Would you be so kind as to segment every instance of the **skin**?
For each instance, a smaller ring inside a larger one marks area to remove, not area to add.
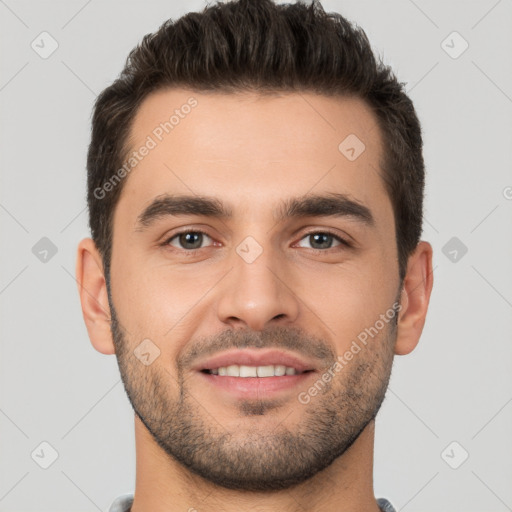
[[[180,89],[170,89],[151,94],[142,104],[132,125],[132,146],[137,149],[161,122],[193,96],[199,103],[127,176],[114,214],[110,302],[101,258],[91,238],[79,243],[76,270],[84,319],[94,348],[104,354],[116,354],[125,388],[134,407],[137,467],[133,512],[187,511],[294,511],[379,512],[373,490],[374,419],[387,389],[394,355],[406,355],[416,347],[423,329],[433,284],[431,244],[422,240],[409,259],[405,279],[400,289],[393,209],[378,171],[384,145],[372,111],[359,99],[292,93],[267,98],[253,93],[232,95],[199,93]],[[209,345],[222,349],[243,346],[282,347],[306,357],[308,346],[324,351],[316,361],[319,371],[279,398],[262,395],[253,400],[244,400],[210,386],[192,367]],[[376,222],[372,229],[351,218],[318,217],[275,221],[271,212],[283,199],[324,192],[341,192],[369,207]],[[233,209],[233,218],[223,220],[195,215],[163,217],[145,231],[137,230],[137,217],[155,197],[164,193],[214,196]],[[325,391],[300,404],[298,394],[309,389],[359,335],[400,299],[402,305],[393,322],[387,323],[331,380]],[[163,246],[180,228],[207,231],[199,250],[180,245],[178,236]],[[351,132],[364,142],[366,149],[355,161],[349,161],[337,147]],[[355,244],[349,249],[333,238],[330,247],[318,249],[309,235],[327,229]],[[152,364],[144,366],[132,352],[147,338],[161,351]],[[248,264],[235,249],[249,235],[263,248],[257,259]]]

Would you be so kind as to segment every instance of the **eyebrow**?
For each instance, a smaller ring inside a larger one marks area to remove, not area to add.
[[[273,213],[276,223],[291,218],[314,217],[346,217],[354,220],[368,227],[375,227],[375,220],[371,211],[368,207],[344,194],[340,193],[330,193],[319,195],[308,195],[284,200]],[[207,196],[173,195],[163,194],[155,198],[142,212],[137,218],[136,231],[144,231],[158,220],[170,216],[194,215],[227,220],[233,218],[233,211],[216,198]]]

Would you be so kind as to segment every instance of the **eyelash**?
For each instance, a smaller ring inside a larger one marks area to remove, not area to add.
[[[300,240],[308,236],[316,234],[323,234],[331,236],[341,243],[341,244],[347,248],[353,248],[352,244],[333,232],[327,229],[325,230],[318,230],[305,233]],[[176,233],[174,233],[171,237],[167,239],[160,245],[164,247],[170,246],[171,240],[182,234],[191,233],[200,233],[207,236],[212,239],[206,232],[200,229],[186,229]],[[192,249],[180,249],[173,247],[171,248],[188,253],[192,254],[196,251],[204,248]],[[310,251],[319,252],[325,253],[337,247],[332,247],[327,249],[310,249]]]

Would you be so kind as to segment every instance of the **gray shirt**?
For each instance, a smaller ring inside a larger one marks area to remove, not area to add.
[[[125,494],[116,498],[110,507],[108,512],[130,512],[130,508],[133,502],[134,494]],[[387,499],[383,498],[377,499],[377,503],[379,507],[382,512],[396,512],[395,508],[391,504]]]

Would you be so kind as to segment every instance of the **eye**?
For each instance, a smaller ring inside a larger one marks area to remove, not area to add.
[[[310,249],[317,250],[324,250],[329,249],[333,247],[332,243],[334,238],[340,243],[337,245],[342,245],[348,247],[352,247],[348,242],[337,235],[328,231],[314,231],[306,234],[301,240],[307,239],[313,245]]]
[[[198,230],[189,230],[187,231],[183,231],[175,234],[164,242],[163,245],[170,245],[179,249],[190,250],[195,250],[200,249],[205,237],[211,240],[211,239],[205,232]],[[172,242],[175,238],[176,239],[175,243]],[[179,244],[178,246],[174,244],[176,243]]]
[[[162,245],[165,246],[170,246],[187,251],[201,250],[205,237],[211,241],[211,237],[206,232],[199,230],[184,230],[184,231],[176,233],[171,237],[165,240]],[[333,248],[333,241],[338,241],[337,246],[353,247],[347,241],[335,234],[329,231],[315,231],[306,234],[301,240],[307,239],[311,245],[310,249],[324,251]],[[302,244],[298,246],[304,247]]]

